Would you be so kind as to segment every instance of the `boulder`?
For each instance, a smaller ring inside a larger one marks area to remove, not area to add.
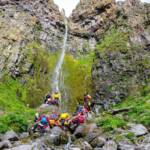
[[[88,131],[88,133],[92,133],[93,131],[97,129],[97,125],[94,123],[89,124],[87,125]]]
[[[6,140],[1,142],[0,143],[0,149],[9,148],[13,147],[12,146],[10,142],[11,141]]]
[[[150,150],[150,143],[146,143],[148,144],[144,143],[140,145],[137,147],[137,150]]]
[[[10,149],[7,150],[32,150],[33,146],[32,148],[32,145],[19,145],[21,146],[14,147]]]
[[[105,145],[103,146],[103,150],[117,150],[117,145],[114,141],[110,140],[111,141],[107,141]]]
[[[147,128],[145,127],[141,124],[128,124],[128,125],[130,129],[128,130],[136,135],[134,136],[141,136],[147,134],[148,132]]]
[[[85,129],[87,129],[85,125],[81,125],[77,127],[74,133],[74,135],[76,138],[80,138],[86,136],[87,133],[88,135],[88,131]]]
[[[93,148],[92,147],[88,142],[84,141],[81,145],[82,149],[85,150],[92,150]]]
[[[119,150],[135,150],[136,146],[132,144],[128,144],[124,142],[119,142],[118,147]]]
[[[44,137],[44,143],[49,146],[50,145],[54,145],[58,146],[62,144],[67,144],[68,140],[68,136],[67,133],[62,130],[62,129],[58,127],[54,127],[51,131],[51,134],[48,134],[48,135]]]
[[[23,139],[29,137],[29,133],[27,132],[22,132],[24,133],[20,134],[20,139]]]
[[[104,145],[106,142],[106,140],[102,137],[99,136],[99,133],[90,133],[86,136],[85,140],[94,148],[96,147],[100,147],[104,146]]]
[[[8,131],[4,134],[3,139],[5,140],[14,141],[18,141],[19,139],[18,135],[12,130],[10,131]]]

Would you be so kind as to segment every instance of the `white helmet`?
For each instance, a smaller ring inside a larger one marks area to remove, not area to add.
[[[39,113],[37,113],[34,115],[38,118],[39,117]]]

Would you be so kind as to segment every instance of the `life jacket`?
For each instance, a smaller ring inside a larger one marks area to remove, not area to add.
[[[47,125],[48,123],[46,116],[42,116],[41,119],[40,123],[44,125]]]
[[[85,116],[84,115],[80,115],[78,118],[79,125],[80,124],[81,124],[85,122]]]
[[[60,93],[54,93],[53,95],[53,99],[60,99],[61,97]]]
[[[57,122],[53,119],[50,119],[49,122],[50,126],[54,126],[56,123]]]
[[[60,116],[60,120],[63,120],[71,118],[69,117],[71,116],[67,113],[62,113]]]
[[[83,111],[83,106],[78,106],[76,112],[79,113]]]

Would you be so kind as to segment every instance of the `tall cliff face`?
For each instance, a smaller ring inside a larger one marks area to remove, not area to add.
[[[139,45],[148,44],[150,41],[150,39],[148,35],[150,32],[149,17],[150,19],[150,5],[146,3],[143,3],[139,0],[127,0],[124,2],[118,2],[117,7],[117,17],[120,18],[124,18],[123,21],[125,21],[128,28],[130,28],[131,32],[132,32],[130,36],[130,42],[134,44],[141,44]]]
[[[99,40],[102,34],[107,30],[108,30],[113,23],[116,16],[115,12],[116,8],[116,6],[114,0],[80,0],[80,1],[76,8],[69,19],[69,36],[68,40],[69,46],[69,51],[74,52],[78,50],[78,51],[83,53],[88,51],[90,49],[94,49],[96,45],[97,40]]]
[[[101,42],[97,48],[97,53],[95,57],[93,66],[92,71],[92,76],[95,89],[95,100],[105,105],[116,103],[126,98],[130,95],[136,95],[142,90],[149,85],[150,73],[150,43],[149,26],[150,28],[149,19],[150,5],[141,3],[137,0],[127,0],[124,2],[119,2],[117,5],[116,18],[115,23],[112,30],[116,32],[109,32]]]
[[[109,28],[109,26],[111,26],[114,20],[115,16],[116,5],[114,0],[80,0],[80,2],[75,10],[74,10],[70,19],[71,19],[70,27],[71,29],[71,34],[78,36],[80,36],[86,38],[94,37],[97,38]]]
[[[26,59],[27,55],[27,51],[25,47],[31,42],[38,41],[42,44],[45,49],[53,51],[54,50],[58,50],[61,48],[61,44],[63,37],[63,32],[64,28],[63,17],[60,13],[58,7],[54,4],[52,0],[45,0],[41,1],[39,0],[35,1],[29,0],[1,0],[0,3],[0,42],[1,40],[0,49],[0,75],[5,72],[9,71],[16,76],[22,73],[23,74],[29,72],[30,68],[32,64]],[[24,65],[24,73],[19,71],[20,65]]]
[[[34,0],[36,1],[28,0],[0,0],[0,33],[1,31],[0,40],[2,41],[0,45],[0,53],[1,51],[0,60],[0,75],[6,71],[10,72],[16,76],[27,73],[29,72],[32,65],[26,58],[27,56],[26,46],[30,43],[34,41],[38,41],[47,51],[56,51],[61,49],[63,41],[65,27],[63,14],[60,13],[58,7],[54,4],[53,0]],[[82,53],[95,48],[97,38],[111,25],[115,16],[114,12],[115,10],[115,4],[112,0],[94,1],[88,1],[84,0],[79,3],[77,7],[74,11],[71,18],[68,19],[69,32],[67,44],[67,50],[72,53],[76,53],[77,51]],[[23,65],[24,71],[19,70],[21,64]]]

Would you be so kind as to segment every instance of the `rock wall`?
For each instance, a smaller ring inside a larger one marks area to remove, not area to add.
[[[38,41],[42,44],[45,49],[53,51],[61,48],[61,44],[63,37],[63,32],[64,28],[63,17],[60,13],[57,6],[52,2],[54,1],[48,0],[41,1],[39,0],[35,1],[29,0],[1,0],[0,3],[0,33],[1,31],[0,40],[1,41],[0,48],[0,75],[6,71],[10,71],[10,73],[15,75],[16,76],[20,74],[19,66],[20,62],[25,58],[23,57],[27,57],[27,53],[24,48],[27,44],[32,42],[34,41]],[[20,63],[26,67],[26,72],[28,72],[31,66],[30,62],[24,62]]]
[[[114,0],[81,0],[76,9],[74,10],[70,19],[70,22],[71,34],[74,35],[81,37],[88,38],[94,37],[97,39],[99,39],[100,35],[103,33],[113,24],[115,16],[116,5]]]
[[[118,31],[128,32],[129,38],[127,43],[128,47],[128,51],[122,52],[121,53],[121,49],[116,51],[117,50],[110,51],[106,49],[104,53],[97,52],[94,61],[92,72],[93,83],[95,88],[95,101],[102,104],[106,109],[109,104],[114,104],[126,98],[130,95],[137,95],[144,86],[148,85],[150,77],[150,46],[149,48],[150,43],[149,26],[148,21],[150,8],[150,4],[144,4],[136,0],[128,0],[124,2],[119,2],[117,6],[116,16],[116,20],[114,26]]]

